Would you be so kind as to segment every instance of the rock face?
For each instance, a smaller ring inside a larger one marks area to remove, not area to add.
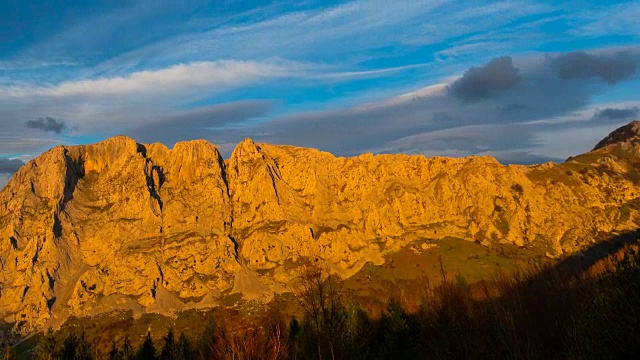
[[[0,316],[23,333],[60,324],[71,315],[82,316],[117,309],[162,313],[197,307],[213,306],[221,295],[239,292],[250,298],[263,298],[284,290],[296,273],[296,268],[307,261],[321,261],[342,277],[351,276],[366,263],[382,264],[385,256],[420,238],[440,239],[451,235],[488,245],[500,241],[527,247],[538,246],[555,255],[577,251],[608,233],[637,228],[640,221],[640,170],[640,123],[633,123],[612,133],[591,152],[572,158],[561,164],[548,163],[531,167],[502,165],[490,157],[450,158],[397,155],[364,155],[346,159],[313,149],[257,144],[248,139],[239,144],[228,161],[224,161],[215,146],[205,141],[180,142],[171,150],[160,144],[143,145],[121,135],[93,145],[53,148],[20,169],[0,194]]]

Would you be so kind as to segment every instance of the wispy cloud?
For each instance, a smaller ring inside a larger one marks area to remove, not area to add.
[[[44,96],[61,97],[84,96],[125,96],[133,94],[149,94],[154,95],[184,93],[187,89],[189,93],[201,91],[205,88],[210,92],[223,91],[234,87],[268,78],[274,78],[291,76],[302,69],[303,65],[290,62],[286,63],[224,60],[212,62],[199,62],[175,65],[167,68],[150,71],[138,71],[125,76],[63,82],[53,86],[13,86],[0,90],[0,95],[11,97]]]
[[[161,39],[109,57],[95,67],[94,72],[112,72],[118,69],[129,69],[141,66],[162,67],[178,62],[193,61],[208,61],[214,58],[255,59],[275,56],[311,62],[326,62],[339,61],[344,64],[356,65],[362,61],[362,55],[372,51],[387,57],[394,57],[428,44],[445,44],[452,38],[474,37],[480,30],[485,31],[514,23],[518,20],[529,21],[528,17],[549,13],[551,7],[527,2],[472,6],[455,2],[438,0],[424,1],[399,1],[391,2],[385,1],[352,1],[326,8],[311,7],[304,9],[259,16],[254,15],[235,21],[221,23],[214,18],[209,21],[202,19],[185,31],[180,31]]]
[[[558,59],[565,59],[565,54],[550,54],[523,59],[497,58],[482,66],[471,68],[458,78],[451,79],[448,83],[432,86],[375,103],[342,110],[312,112],[292,115],[271,121],[236,135],[240,137],[253,134],[261,141],[311,146],[345,155],[353,155],[364,151],[439,154],[494,154],[506,162],[528,153],[527,159],[550,159],[551,155],[540,153],[534,135],[539,130],[557,126],[555,122],[541,123],[537,121],[562,117],[585,109],[593,96],[616,83],[603,76],[572,78],[561,77],[555,65]],[[594,127],[593,109],[573,120],[573,125]],[[618,62],[607,62],[598,70],[608,74],[617,66]],[[608,52],[599,52],[598,56],[618,57],[620,50],[613,49]],[[566,145],[565,150],[557,153],[556,160],[577,148]],[[220,137],[227,140],[234,134],[223,132]],[[635,55],[631,59],[637,63],[640,57]],[[604,115],[618,115],[608,110]],[[611,127],[614,122],[608,122],[604,127]],[[634,72],[624,78],[638,75]],[[582,143],[588,148],[593,145]],[[558,123],[568,124],[558,119]]]
[[[638,4],[585,6],[574,3],[551,4],[535,1],[474,3],[443,0],[349,1],[329,5],[321,2],[288,3],[274,2],[256,7],[252,2],[209,2],[190,0],[168,6],[164,2],[97,5],[77,13],[65,13],[65,21],[52,25],[33,38],[0,55],[0,154],[35,153],[60,142],[84,142],[124,132],[146,141],[174,142],[202,136],[230,148],[232,143],[248,135],[266,141],[318,147],[344,155],[368,151],[395,151],[448,154],[493,153],[505,160],[550,158],[542,153],[533,133],[563,124],[615,123],[630,118],[633,106],[601,105],[599,114],[592,105],[594,96],[637,80],[639,53]],[[598,50],[598,46],[620,46]]]
[[[575,18],[571,21],[575,25],[569,30],[573,35],[592,38],[602,36],[608,36],[615,34],[619,36],[623,36],[627,35],[636,36],[640,35],[640,24],[637,20],[640,16],[640,4],[633,1],[626,1],[621,3],[610,5],[606,3],[600,3],[599,5],[589,6],[575,13]]]

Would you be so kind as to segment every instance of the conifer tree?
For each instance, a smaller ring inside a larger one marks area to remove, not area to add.
[[[71,333],[65,339],[62,346],[61,355],[62,360],[74,360],[76,356],[76,351],[78,344],[78,339],[75,334]]]
[[[89,360],[93,359],[92,348],[87,339],[84,331],[83,330],[78,338],[77,336],[77,344],[75,354],[75,360]]]
[[[115,340],[112,343],[112,347],[108,354],[109,358],[109,360],[119,360],[120,358],[120,351]]]
[[[135,354],[129,338],[128,336],[129,335],[125,336],[122,348],[119,352],[119,359],[122,360],[131,360],[135,359]]]
[[[146,338],[138,350],[136,354],[136,360],[156,360],[156,349],[149,331]]]
[[[211,350],[215,343],[216,324],[215,324],[214,320],[210,318],[207,323],[203,332],[198,340],[198,349],[202,358],[211,358],[213,355]]]
[[[164,338],[164,346],[161,352],[160,357],[161,360],[176,360],[178,351],[177,352],[177,347],[174,336],[173,329],[169,328],[167,335]]]
[[[183,360],[187,360],[192,359],[195,357],[195,353],[193,352],[191,343],[187,337],[184,333],[181,333],[179,338],[177,347],[178,349],[178,359]]]

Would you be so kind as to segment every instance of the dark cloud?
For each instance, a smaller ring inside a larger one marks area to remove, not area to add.
[[[64,120],[52,118],[53,117],[47,117],[43,118],[39,118],[36,120],[30,120],[25,122],[25,126],[29,128],[42,130],[46,132],[53,132],[59,134],[66,130],[67,126]]]
[[[604,88],[599,77],[589,77],[580,81],[567,81],[558,76],[555,59],[564,55],[551,55],[546,62],[544,57],[513,60],[509,57],[498,58],[471,68],[459,79],[448,86],[444,84],[413,92],[409,102],[405,96],[385,100],[372,104],[339,110],[318,111],[297,113],[266,120],[276,104],[272,102],[251,100],[217,105],[178,113],[162,114],[162,108],[138,122],[129,121],[130,125],[124,129],[119,125],[117,131],[133,137],[142,142],[162,142],[170,146],[177,141],[204,138],[228,150],[222,154],[227,155],[234,144],[249,136],[257,141],[319,148],[345,157],[366,152],[401,152],[434,155],[461,156],[476,154],[493,154],[503,162],[526,163],[543,161],[568,146],[557,140],[559,146],[542,145],[535,135],[548,129],[549,125],[520,126],[535,121],[567,116],[586,109],[591,103],[591,98]],[[615,53],[602,51],[597,57],[617,58]],[[127,119],[134,119],[137,112],[133,109],[127,113]],[[543,147],[555,149],[547,153],[538,151]],[[569,156],[563,152],[557,158]],[[596,119],[580,119],[592,121],[592,126]],[[585,118],[593,116],[591,111]]]
[[[513,64],[511,57],[506,56],[495,58],[483,66],[479,67],[473,67],[467,70],[460,79],[456,80],[450,87],[451,94],[460,99],[467,102],[472,102],[488,98],[500,92],[514,87],[518,81],[518,70]]]
[[[596,120],[630,120],[638,117],[640,113],[640,109],[637,107],[630,108],[613,108],[597,109],[592,117]]]
[[[241,129],[223,129],[211,134],[211,141],[223,143],[237,142],[248,136],[257,141],[319,148],[342,156],[356,155],[365,152],[398,152],[434,155],[461,156],[476,154],[495,154],[502,162],[529,163],[552,159],[560,159],[592,147],[594,143],[578,146],[588,140],[580,137],[567,146],[542,143],[537,136],[541,131],[553,132],[557,127],[550,119],[568,117],[559,123],[567,123],[571,129],[598,125],[588,114],[578,122],[565,121],[590,105],[592,98],[604,89],[596,85],[601,80],[567,81],[557,76],[553,57],[547,61],[542,57],[522,59],[514,63],[507,57],[496,59],[485,65],[469,69],[462,78],[440,91],[432,89],[419,96],[413,95],[410,101],[402,101],[403,96],[372,104],[340,110],[307,112],[281,117]],[[459,95],[467,99],[482,99],[482,101],[466,101],[461,107]],[[553,149],[553,152],[541,153],[543,147]],[[548,120],[537,125],[526,125],[540,120]],[[602,50],[598,56],[613,56]],[[491,79],[489,74],[498,74],[498,80]],[[600,134],[597,128],[591,132]]]
[[[635,59],[625,53],[607,54],[591,54],[580,51],[559,55],[554,61],[552,66],[557,75],[563,80],[584,79],[596,78],[601,80],[610,84],[615,84],[620,81],[631,78],[635,73],[637,65]]]
[[[14,159],[0,158],[0,173],[13,173],[17,171],[20,167],[24,165],[24,162],[18,159]]]

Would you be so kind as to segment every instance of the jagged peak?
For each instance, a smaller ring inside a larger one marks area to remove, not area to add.
[[[231,159],[240,157],[244,157],[251,154],[255,154],[259,152],[259,149],[257,145],[253,140],[249,138],[245,138],[244,140],[239,143],[234,149],[231,155]]]
[[[256,145],[256,144],[251,138],[247,137],[239,143],[238,144],[235,148],[249,146],[255,147]]]
[[[624,142],[634,138],[640,137],[640,121],[636,120],[613,131],[596,145],[593,150],[597,150],[604,147],[614,144]]]

